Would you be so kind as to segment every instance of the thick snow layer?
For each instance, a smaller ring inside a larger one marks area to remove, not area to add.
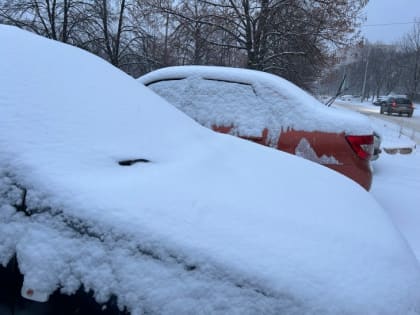
[[[393,149],[394,154],[387,154],[384,150],[377,161],[373,162],[373,171],[375,179],[372,188],[370,192],[378,201],[389,214],[393,221],[408,241],[419,262],[420,260],[420,193],[420,152],[417,144],[413,140],[401,133],[401,127],[391,122],[373,117],[370,118],[373,127],[382,137],[382,149],[386,148]],[[416,136],[411,132],[407,132],[411,137]],[[407,149],[411,149],[412,153],[407,153]]]
[[[375,180],[372,188],[371,193],[383,206],[409,243],[415,253],[418,260],[420,261],[420,197],[419,193],[420,189],[420,154],[419,150],[414,149],[411,154],[403,154],[399,153],[393,154],[382,153],[379,159],[373,165]]]
[[[33,299],[44,300],[57,288],[69,295],[81,285],[94,291],[98,301],[106,301],[111,294],[117,296],[119,305],[139,314],[420,314],[420,270],[412,252],[374,198],[351,180],[317,164],[237,138],[215,133],[199,125],[133,79],[87,52],[10,27],[0,26],[2,53],[0,60],[0,237],[0,261],[4,266],[15,253],[24,278],[22,294],[28,297],[28,288],[34,291]],[[142,158],[151,162],[124,166],[117,165],[120,160]]]
[[[396,123],[391,122],[383,116],[379,115],[379,118],[371,113],[379,113],[379,107],[374,105],[370,102],[366,101],[362,103],[354,100],[350,102],[336,101],[335,106],[345,106],[354,110],[362,111],[368,114],[374,130],[381,135],[382,139],[381,147],[382,151],[380,158],[372,163],[374,178],[373,184],[370,192],[378,201],[388,213],[398,228],[405,237],[416,256],[418,261],[420,261],[420,196],[418,192],[420,191],[420,152],[418,148],[420,141],[419,133],[410,127],[415,123],[415,118],[420,116],[417,111],[414,111],[414,118],[398,117]],[[420,105],[416,104],[416,108],[420,108]],[[393,153],[389,155],[386,151]]]
[[[230,133],[235,135],[252,136],[261,136],[262,130],[268,128],[270,145],[276,146],[280,133],[288,129],[311,131],[320,131],[353,134],[359,135],[372,133],[369,122],[364,116],[354,113],[343,113],[340,109],[327,107],[310,95],[290,82],[280,77],[270,74],[253,70],[206,66],[184,66],[164,68],[154,71],[137,79],[149,87],[188,115],[207,127],[215,126],[232,126]]]

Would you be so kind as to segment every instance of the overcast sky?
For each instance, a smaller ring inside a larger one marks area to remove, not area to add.
[[[363,23],[361,30],[363,36],[372,42],[380,41],[384,43],[392,43],[401,39],[403,35],[409,32],[413,28],[413,24],[397,24],[400,23],[408,23],[413,22],[416,17],[420,19],[420,0],[370,0],[364,11],[367,21]],[[392,24],[390,25],[383,25],[373,26],[379,24]]]

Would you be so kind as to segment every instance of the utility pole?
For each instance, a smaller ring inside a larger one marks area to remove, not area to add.
[[[370,46],[368,46],[367,57],[365,66],[364,77],[362,88],[361,98],[361,102],[363,102],[365,97],[365,91],[367,76],[369,60],[370,50]]]

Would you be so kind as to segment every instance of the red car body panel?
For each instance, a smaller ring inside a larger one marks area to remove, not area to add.
[[[358,183],[367,190],[370,189],[372,181],[372,174],[369,160],[362,159],[353,151],[346,138],[344,133],[330,133],[315,131],[297,131],[292,129],[284,131],[280,134],[276,148],[282,151],[292,154],[296,154],[296,149],[302,139],[306,139],[310,146],[315,152],[318,157],[326,156],[327,157],[332,157],[339,163],[323,163],[321,164],[350,178]],[[261,133],[261,137],[254,137],[238,136],[241,138],[263,145],[270,146],[268,142],[268,129],[264,128]],[[229,134],[233,127],[231,126],[219,126],[213,125],[212,130],[222,133]]]

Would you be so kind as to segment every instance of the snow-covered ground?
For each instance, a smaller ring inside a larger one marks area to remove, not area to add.
[[[420,261],[420,153],[418,149],[409,154],[402,154],[398,153],[391,155],[383,152],[378,160],[373,162],[374,175],[373,184],[371,188],[371,193],[388,213],[396,225],[407,240],[415,253],[418,260]]]
[[[420,261],[420,153],[419,144],[413,140],[414,131],[401,126],[377,116],[368,115],[373,127],[382,137],[382,149],[386,149],[394,154],[387,153],[383,150],[380,158],[372,163],[374,172],[373,184],[370,192],[385,209],[401,232],[409,243],[415,253],[418,260]],[[340,105],[346,104],[361,107],[367,111],[378,112],[380,107],[372,105],[369,101],[363,103],[355,101],[346,102],[338,101]],[[413,118],[420,117],[420,107],[417,103],[415,112],[414,110]],[[410,120],[412,118],[401,118]]]
[[[198,314],[371,315],[420,315],[420,271],[418,262],[389,217],[372,195],[351,180],[321,165],[247,141],[213,132],[201,126],[130,77],[101,59],[77,48],[40,37],[18,29],[0,25],[1,58],[0,59],[0,264],[5,265],[15,254],[24,279],[22,296],[44,302],[56,288],[67,294],[75,292],[81,285],[94,291],[96,300],[103,302],[115,294],[120,307],[126,307],[133,314]],[[130,166],[122,166],[119,162],[130,159],[140,161]]]

